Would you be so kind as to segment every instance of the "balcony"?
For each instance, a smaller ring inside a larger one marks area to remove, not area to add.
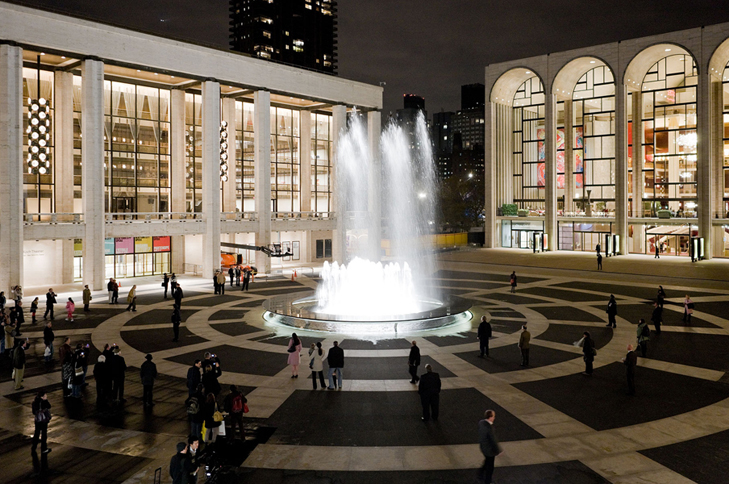
[[[28,213],[24,215],[24,225],[43,224],[63,224],[67,223],[74,224],[83,224],[83,213]]]
[[[201,222],[205,219],[202,213],[174,212],[143,212],[141,213],[127,212],[121,213],[105,213],[105,223],[133,223],[137,222],[148,223],[156,222],[160,221],[165,222],[181,222],[192,221]]]

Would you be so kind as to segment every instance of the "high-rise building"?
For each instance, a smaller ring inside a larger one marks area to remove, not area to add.
[[[453,172],[451,162],[451,155],[453,150],[452,127],[452,120],[453,112],[441,112],[433,114],[433,119],[431,127],[431,138],[433,142],[433,151],[438,175],[440,179],[448,178]]]
[[[283,1],[263,0],[230,0],[230,46],[232,50],[247,53],[254,56],[330,73],[337,73],[337,2],[333,0],[289,0]]]
[[[461,110],[468,110],[477,108],[484,109],[485,101],[485,85],[480,83],[461,85]]]
[[[410,136],[411,144],[412,149],[416,146],[418,142],[415,132],[416,120],[419,112],[421,112],[427,121],[427,112],[425,109],[425,100],[423,97],[413,94],[403,94],[403,108],[396,111],[395,118],[397,121]]]
[[[452,154],[450,158],[450,175],[466,175],[479,180],[483,180],[484,162],[484,149],[485,89],[483,84],[470,84],[461,86],[461,110],[452,115],[450,124],[452,140]]]

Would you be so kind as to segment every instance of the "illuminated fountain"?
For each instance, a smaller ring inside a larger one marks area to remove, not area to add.
[[[396,334],[440,328],[470,319],[469,304],[458,298],[443,298],[428,281],[435,268],[434,253],[425,240],[435,219],[436,180],[430,139],[424,117],[420,112],[416,118],[412,135],[396,124],[390,123],[382,133],[381,150],[383,184],[378,194],[382,203],[382,214],[387,224],[387,237],[391,244],[387,262],[374,262],[354,255],[349,264],[325,263],[321,271],[321,280],[315,294],[302,298],[300,293],[271,298],[264,305],[267,310],[265,317],[269,322],[309,330],[388,337]],[[336,163],[337,170],[338,216],[345,213],[344,230],[367,227],[369,193],[368,176],[373,159],[368,147],[367,132],[361,116],[350,117],[348,129],[340,134]]]

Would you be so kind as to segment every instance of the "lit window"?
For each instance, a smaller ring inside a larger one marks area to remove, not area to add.
[[[268,31],[263,31],[263,36],[270,39],[271,37],[271,33]]]
[[[331,66],[331,62],[329,61],[324,61],[323,64],[325,67],[329,67]]]
[[[300,39],[295,39],[293,42],[294,46],[298,46],[303,47],[304,45],[304,41]]]

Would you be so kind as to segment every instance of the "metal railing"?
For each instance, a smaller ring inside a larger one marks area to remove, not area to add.
[[[52,224],[65,223],[78,224],[83,223],[83,213],[28,213],[24,215],[24,221],[26,225],[38,223],[45,223]]]
[[[589,215],[582,211],[575,212],[559,212],[557,216],[570,218],[575,217],[603,218],[615,218],[615,212],[613,211],[603,212],[605,211],[594,211]]]
[[[669,219],[676,218],[680,219],[697,218],[698,214],[695,210],[676,211],[665,209],[660,209],[654,210],[648,209],[635,211],[629,208],[627,216],[635,218],[646,218]]]
[[[271,216],[272,220],[328,220],[334,218],[334,212],[282,212],[272,212]]]
[[[149,223],[153,221],[203,221],[204,217],[203,213],[173,212],[143,212],[139,213],[131,212],[124,212],[120,213],[105,213],[105,220],[108,224],[116,221],[129,223],[134,222],[140,222]]]
[[[202,265],[185,263],[183,265],[183,272],[186,274],[192,274],[196,276],[198,276],[202,274]]]
[[[220,212],[220,221],[257,221],[257,212]]]
[[[716,219],[729,219],[729,211],[717,211],[713,213],[713,218]]]

